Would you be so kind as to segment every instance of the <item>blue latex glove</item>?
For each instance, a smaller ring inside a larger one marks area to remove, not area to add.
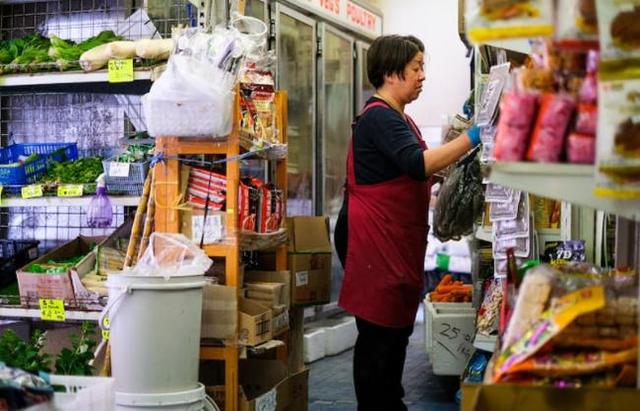
[[[474,147],[481,143],[480,137],[481,131],[480,127],[476,125],[474,125],[467,129],[466,133],[472,145],[472,147]]]

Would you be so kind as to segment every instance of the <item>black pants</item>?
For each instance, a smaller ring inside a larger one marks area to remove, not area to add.
[[[358,411],[406,411],[408,407],[403,403],[404,391],[402,384],[402,377],[409,337],[413,331],[413,326],[405,328],[391,328],[376,325],[356,317],[358,335],[354,351],[353,367],[355,391],[358,403]]]

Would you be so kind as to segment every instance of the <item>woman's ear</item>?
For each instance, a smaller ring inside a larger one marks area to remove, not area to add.
[[[388,84],[391,85],[395,84],[398,80],[398,76],[397,73],[392,73],[390,74],[386,74],[383,76],[384,84]]]

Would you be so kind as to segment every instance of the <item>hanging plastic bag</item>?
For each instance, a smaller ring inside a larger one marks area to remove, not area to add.
[[[179,234],[161,233],[152,233],[149,240],[149,244],[142,257],[132,269],[126,272],[126,274],[145,276],[159,276],[168,277],[198,275],[202,275],[210,268],[212,261],[199,247],[183,235]]]
[[[484,190],[477,149],[460,161],[444,182],[438,196],[438,201],[434,213],[434,235],[441,241],[458,240],[463,236],[472,234],[475,221],[482,215],[484,202]]]

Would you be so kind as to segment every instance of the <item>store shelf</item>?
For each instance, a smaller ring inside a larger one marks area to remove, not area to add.
[[[536,230],[540,241],[540,245],[543,246],[547,242],[553,242],[561,240],[561,229],[542,229],[540,230]]]
[[[88,206],[93,196],[77,197],[58,197],[52,196],[50,197],[43,197],[26,199],[20,198],[2,198],[0,205],[0,207],[37,207],[60,206]],[[108,196],[113,206],[137,206],[140,198],[139,196]]]
[[[117,94],[121,93],[132,94],[143,94],[147,92],[152,82],[156,80],[164,70],[165,65],[139,68],[134,69],[134,81],[122,83],[108,83],[108,70],[103,70],[87,73],[81,71],[10,74],[0,76],[0,88],[9,91],[14,90],[18,91],[38,89],[61,92],[66,91],[72,92],[85,91],[89,92]]]
[[[38,318],[39,320],[41,314],[39,309],[18,308],[0,307],[0,317],[7,318]],[[98,321],[100,316],[100,311],[71,311],[67,310],[65,313],[67,320],[88,321]]]
[[[497,336],[488,336],[481,334],[476,334],[473,344],[475,348],[485,351],[490,352],[494,352],[497,341]]]
[[[594,181],[594,167],[589,165],[559,164],[549,164],[518,162],[508,163],[496,163],[491,166],[490,181],[497,184],[510,187],[544,197],[568,202],[574,204],[600,210],[633,220],[640,221],[640,200],[619,200],[597,197],[593,195]]]

